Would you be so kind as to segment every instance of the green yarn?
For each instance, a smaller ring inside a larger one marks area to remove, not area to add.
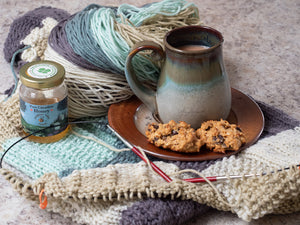
[[[157,15],[174,16],[178,14],[181,11],[191,6],[197,7],[196,6],[196,5],[192,3],[188,3],[187,1],[183,0],[166,0],[159,2],[145,5],[144,7],[139,8],[132,5],[127,4],[123,4],[118,7],[118,12],[116,13],[126,17],[136,26],[140,26],[148,19]],[[196,18],[200,15],[195,15]]]
[[[135,27],[139,27],[148,20],[158,15],[171,16],[175,16],[179,13],[187,8],[195,5],[184,0],[165,0],[157,3],[148,4],[140,8],[126,4],[122,4],[118,8],[114,7],[103,7],[95,4],[89,6],[82,11],[74,15],[74,17],[67,22],[65,26],[65,30],[68,42],[72,48],[74,52],[103,71],[124,75],[125,64],[130,48],[129,44],[124,39],[115,29],[115,24],[122,24],[131,25]],[[133,63],[137,76],[142,80],[151,81],[156,82],[159,75],[159,68],[150,60],[140,55],[134,57]],[[195,19],[199,17],[199,15],[195,15]]]
[[[124,71],[126,58],[131,48],[119,33],[114,31],[114,27],[115,21],[121,19],[116,17],[112,9],[102,8],[97,9],[99,10],[94,11],[90,19],[90,27],[96,42],[101,48],[106,57],[111,61],[111,63],[121,71]],[[147,59],[141,56],[137,55],[133,63],[137,73],[142,80],[149,80],[154,81],[157,79],[157,75],[159,71],[157,67],[153,63]]]
[[[74,52],[102,70],[115,73],[121,73],[123,72],[113,65],[109,59],[103,51],[101,46],[96,42],[93,34],[90,28],[90,20],[94,13],[100,6],[93,5],[78,13],[71,19],[66,23],[65,28],[66,33],[68,41]]]
[[[31,47],[32,46],[26,46],[23,48],[18,50],[13,54],[10,65],[11,70],[14,78],[14,82],[15,82],[13,90],[10,94],[4,101],[7,101],[15,92],[17,88],[19,79],[18,78],[16,74],[14,69],[14,65],[16,60],[17,55],[22,52]]]
[[[109,60],[118,68],[123,71],[124,67],[124,62],[126,59],[126,55],[129,51],[129,47],[126,41],[122,37],[121,35],[114,31],[114,24],[116,20],[116,16],[112,9],[101,8],[94,12],[90,19],[90,28],[95,40],[101,48],[101,49]]]

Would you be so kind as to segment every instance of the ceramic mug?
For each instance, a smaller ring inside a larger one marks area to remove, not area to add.
[[[127,81],[135,95],[149,108],[153,114],[157,115],[164,124],[171,120],[188,122],[194,128],[199,128],[202,122],[212,119],[217,120],[222,118],[226,119],[229,114],[231,106],[231,90],[228,77],[224,65],[222,51],[223,36],[220,32],[212,28],[203,26],[186,26],[174,29],[167,33],[164,38],[164,49],[159,45],[150,41],[145,41],[137,43],[131,50],[126,60],[125,73]],[[162,61],[162,66],[159,79],[157,85],[156,91],[149,88],[142,84],[137,78],[132,65],[132,59],[138,52],[143,50],[152,50],[159,56]]]

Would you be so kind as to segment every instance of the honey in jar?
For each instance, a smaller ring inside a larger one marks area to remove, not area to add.
[[[68,123],[67,88],[64,82],[65,74],[64,67],[57,63],[52,61],[36,61],[24,65],[20,71],[20,78],[21,84],[19,93],[20,99],[20,109],[22,126],[25,134],[34,134],[28,137],[30,140],[41,143],[49,143],[57,141],[64,137],[68,131]]]

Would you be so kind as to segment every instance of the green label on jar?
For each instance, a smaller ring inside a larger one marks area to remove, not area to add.
[[[50,64],[45,64],[39,64],[30,66],[27,71],[28,75],[35,78],[43,79],[52,77],[57,74],[57,70],[58,71],[56,67]]]
[[[61,132],[66,129],[68,121],[67,96],[63,100],[53,104],[45,105],[36,105],[29,103],[25,102],[24,100],[20,98],[20,105],[21,121],[23,128],[25,132],[30,134],[36,132],[38,132],[33,135],[43,137],[55,135]]]

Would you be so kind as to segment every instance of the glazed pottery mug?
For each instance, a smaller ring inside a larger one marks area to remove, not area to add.
[[[164,38],[164,49],[159,45],[150,41],[145,41],[137,43],[131,50],[126,60],[125,73],[127,81],[133,92],[149,109],[153,114],[158,116],[163,123],[168,123],[171,119],[177,122],[182,121],[188,122],[194,128],[199,128],[204,121],[211,120],[226,119],[229,114],[231,106],[231,91],[228,76],[224,67],[222,51],[223,36],[220,32],[212,28],[203,26],[186,26],[174,29],[167,33]],[[162,60],[162,66],[159,79],[157,85],[156,91],[149,88],[144,85],[137,79],[132,63],[132,59],[138,52],[143,50],[153,50],[155,54],[160,56],[160,60]]]

